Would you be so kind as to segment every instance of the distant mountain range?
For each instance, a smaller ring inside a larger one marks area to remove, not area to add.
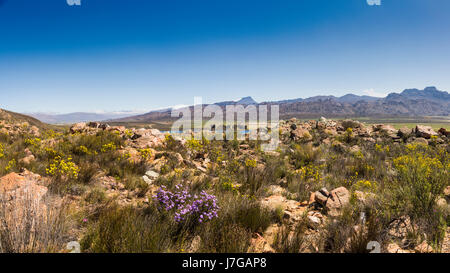
[[[400,93],[392,93],[384,98],[348,94],[341,97],[329,96],[317,96],[304,99],[300,98],[288,100],[275,101],[258,103],[250,97],[245,97],[238,101],[229,101],[214,103],[217,105],[222,106],[233,104],[248,105],[252,104],[259,105],[280,105],[280,118],[299,117],[318,117],[322,116],[331,117],[412,117],[435,116],[450,116],[450,93],[438,90],[434,87],[428,87],[423,90],[413,89],[407,89]],[[149,112],[145,114],[112,120],[114,122],[138,122],[142,123],[176,119],[170,117],[171,109],[170,108],[162,110]],[[193,106],[190,106],[192,112]]]
[[[412,117],[435,116],[450,116],[450,94],[445,91],[440,91],[435,87],[428,87],[423,90],[415,89],[407,89],[400,93],[390,93],[387,97],[382,98],[349,94],[340,97],[330,96],[318,96],[307,98],[299,98],[295,99],[265,102],[258,103],[251,97],[245,97],[236,101],[228,101],[213,103],[222,107],[229,105],[271,105],[275,104],[280,106],[280,118],[299,117],[318,117],[322,116],[331,117]],[[170,116],[172,108],[181,108],[179,107],[168,107],[168,108],[151,111],[147,113],[125,112],[99,113],[83,113],[55,114],[35,113],[27,114],[43,122],[53,124],[66,124],[87,121],[130,122],[150,123],[157,121],[168,121],[177,119]],[[184,107],[190,107],[192,111],[193,106],[181,106]]]
[[[71,124],[79,122],[100,121],[123,118],[140,114],[136,112],[121,112],[99,113],[76,112],[74,113],[62,114],[40,113],[28,113],[26,114],[37,119],[43,122],[51,124]]]

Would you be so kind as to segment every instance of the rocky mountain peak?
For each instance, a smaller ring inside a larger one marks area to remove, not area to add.
[[[249,105],[254,104],[259,104],[251,97],[249,96],[241,98],[238,102],[237,100],[237,104]]]

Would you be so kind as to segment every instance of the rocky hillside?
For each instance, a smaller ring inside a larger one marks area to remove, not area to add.
[[[38,128],[47,128],[48,126],[37,119],[34,118],[29,116],[18,113],[12,112],[6,110],[0,109],[0,121],[3,121],[6,125],[6,123],[10,124],[14,124],[16,125],[20,123],[26,123],[31,126],[34,126]]]
[[[67,252],[67,243],[77,241],[82,252],[224,252],[228,253],[261,252],[295,253],[302,252],[350,253],[367,252],[368,242],[378,241],[382,252],[393,253],[449,252],[450,194],[450,132],[443,128],[438,131],[418,124],[414,129],[405,128],[398,130],[387,124],[368,125],[352,120],[328,120],[324,118],[304,122],[294,119],[281,122],[279,147],[276,151],[263,152],[258,141],[243,140],[215,141],[184,139],[162,133],[155,129],[128,128],[95,122],[76,124],[62,133],[39,128],[29,131],[11,119],[3,120],[0,135],[0,220],[0,252]]]

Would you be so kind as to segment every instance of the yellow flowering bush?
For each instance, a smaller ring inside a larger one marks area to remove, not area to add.
[[[233,183],[231,178],[228,176],[221,175],[220,177],[222,190],[226,191],[230,191],[234,193],[239,194],[239,191],[241,187],[241,185],[235,184]]]
[[[426,150],[428,146],[428,145],[421,143],[410,143],[405,145],[407,152],[414,152],[420,150]]]
[[[165,137],[165,141],[166,147],[170,150],[174,150],[178,145],[177,146],[177,142],[170,134],[166,134]]]
[[[214,162],[218,164],[222,163],[225,159],[225,155],[218,149],[213,149],[209,154],[209,156],[212,162]]]
[[[377,152],[384,153],[382,152],[387,153],[389,153],[390,149],[388,145],[387,145],[383,147],[382,145],[378,144],[375,145],[375,149]]]
[[[131,163],[132,163],[131,156],[132,155],[128,152],[124,152],[124,153],[120,155],[117,159],[117,161],[127,160]]]
[[[39,138],[34,138],[30,139],[27,139],[25,140],[25,144],[28,146],[34,146],[32,147],[37,148],[39,147],[41,143],[41,139]]]
[[[376,190],[378,186],[376,182],[362,179],[362,180],[357,181],[354,185],[354,189],[357,190],[364,191],[368,191],[372,192],[376,191]]]
[[[67,158],[66,160],[58,156],[53,161],[46,170],[46,174],[56,177],[68,177],[76,179],[78,178],[79,170],[79,168],[72,162],[72,158]]]
[[[353,136],[353,129],[351,128],[347,128],[345,132],[344,139],[345,142],[350,142],[352,140]]]
[[[50,147],[45,147],[44,150],[45,155],[49,158],[54,158],[61,154],[60,153],[54,149]]]
[[[4,152],[5,153],[3,145],[0,143],[0,158],[4,157],[5,156]]]
[[[75,154],[82,155],[87,155],[91,154],[87,147],[86,147],[82,145],[79,146],[74,149]]]
[[[256,167],[257,163],[256,160],[248,159],[245,161],[245,166],[248,167],[252,168]]]
[[[152,152],[150,148],[146,148],[148,149],[140,149],[139,152],[142,159],[142,160],[147,161],[152,158]]]
[[[393,162],[395,167],[400,173],[402,175],[407,175],[411,168],[418,172],[425,177],[428,178],[437,170],[443,169],[443,166],[439,159],[435,157],[431,157],[422,153],[416,153],[414,154],[406,155],[395,158]]]
[[[448,182],[449,165],[441,162],[438,158],[419,152],[414,151],[402,156],[397,157],[393,160],[394,166],[397,172],[397,180],[393,185],[393,190],[398,194],[399,198],[403,202],[397,206],[409,208],[419,215],[425,215],[425,213],[432,211],[436,201],[439,196]]]
[[[295,170],[295,174],[299,176],[301,180],[306,180],[311,179],[315,181],[320,181],[322,177],[321,176],[322,168],[324,167],[323,165],[319,166],[317,166],[310,164],[311,165],[304,166],[299,169]]]
[[[364,159],[364,154],[360,151],[358,151],[354,153],[353,152],[353,156],[356,158],[360,160]]]
[[[133,135],[132,131],[128,129],[127,128],[124,132],[124,135],[129,138],[131,138]]]
[[[16,161],[17,160],[14,159],[10,160],[5,168],[5,171],[9,172],[7,171],[9,171],[16,166]]]
[[[62,134],[58,132],[56,132],[53,130],[48,130],[43,133],[44,138],[48,139],[52,139],[62,136]]]
[[[204,147],[200,140],[197,140],[193,138],[188,140],[187,139],[186,146],[187,148],[195,152],[202,152]]]
[[[117,146],[114,143],[110,142],[112,143],[105,144],[102,146],[101,151],[103,153],[115,151],[117,150]]]

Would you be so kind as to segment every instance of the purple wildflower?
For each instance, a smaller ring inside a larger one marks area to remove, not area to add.
[[[159,189],[154,197],[155,200],[161,208],[167,211],[174,211],[174,220],[179,223],[185,221],[189,216],[199,220],[197,221],[201,223],[210,220],[218,216],[219,207],[217,204],[217,200],[216,196],[206,193],[206,191],[202,191],[199,195],[192,196],[187,189],[183,189],[181,185],[176,185],[174,192],[169,191],[163,186]]]

